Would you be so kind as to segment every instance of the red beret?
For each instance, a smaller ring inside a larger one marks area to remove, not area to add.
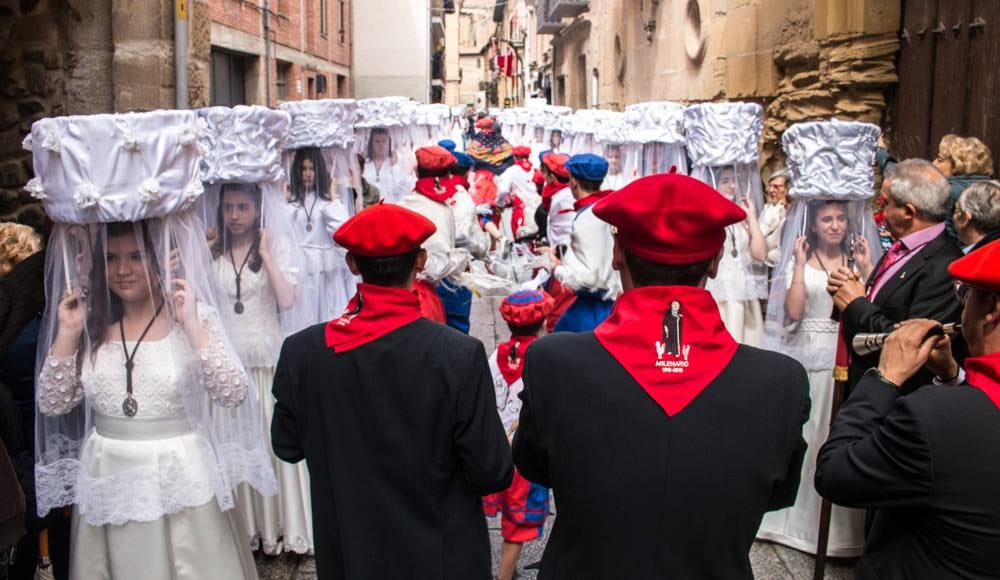
[[[569,155],[558,153],[550,153],[542,156],[542,161],[548,170],[558,176],[564,179],[569,179],[570,174],[565,165],[570,159]]]
[[[405,254],[419,249],[422,243],[435,233],[437,227],[424,216],[398,205],[381,202],[360,212],[342,224],[333,236],[333,241],[353,254],[366,257],[385,257]]]
[[[476,121],[475,126],[477,128],[483,129],[488,128],[492,128],[494,124],[494,120],[490,117],[484,117]]]
[[[522,157],[529,157],[531,154],[531,149],[527,146],[522,145],[513,148],[511,153],[515,156]]]
[[[949,267],[949,273],[953,278],[970,286],[996,293],[1000,291],[1000,242],[994,241],[952,262]]]
[[[667,173],[641,178],[599,201],[593,207],[594,215],[617,229],[616,236],[619,243],[631,254],[650,261],[667,264],[685,264],[711,259],[718,255],[725,241],[725,227],[746,219],[746,213],[711,187],[696,179],[681,174]]]
[[[501,304],[500,309],[501,317],[510,324],[516,326],[527,326],[541,322],[550,314],[554,306],[554,299],[544,291],[538,290],[522,290],[513,293],[505,298]]]
[[[435,171],[447,169],[457,162],[455,158],[446,148],[435,145],[418,148],[415,153],[417,162],[419,167],[426,170]]]

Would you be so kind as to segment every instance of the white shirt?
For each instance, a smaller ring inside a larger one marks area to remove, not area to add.
[[[613,236],[611,226],[594,215],[591,206],[580,211],[573,222],[569,245],[561,259],[561,264],[554,269],[554,274],[561,283],[574,290],[585,290],[595,292],[606,291],[605,299],[614,300],[622,291],[621,279],[617,271],[612,267],[613,249]]]
[[[550,246],[554,248],[561,244],[569,244],[572,224],[577,212],[574,207],[575,199],[569,187],[567,186],[552,195],[548,217],[547,236]]]

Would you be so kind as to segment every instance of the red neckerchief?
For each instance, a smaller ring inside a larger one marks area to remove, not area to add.
[[[613,190],[603,190],[601,191],[595,192],[577,200],[574,203],[574,210],[579,211],[594,204],[615,191]]]
[[[542,200],[541,205],[546,211],[550,211],[551,201],[554,194],[563,189],[568,187],[568,185],[557,180],[554,180],[543,187],[541,194]]]
[[[511,215],[511,227],[516,239],[518,230],[523,226],[526,220],[525,211],[525,205],[523,200],[516,194],[511,197],[511,204],[512,208]]]
[[[430,199],[444,204],[455,192],[455,186],[451,179],[445,178],[425,177],[417,180],[414,190]]]
[[[497,351],[497,366],[507,384],[511,385],[521,378],[524,366],[524,357],[527,347],[539,336],[512,336],[508,342],[499,345]],[[511,352],[516,346],[515,356],[513,361],[511,361]]]
[[[970,357],[965,360],[966,379],[969,384],[983,391],[998,408],[1000,408],[1000,352],[997,352],[977,357]]]
[[[463,186],[466,191],[471,191],[471,186],[466,176],[458,176],[456,175],[451,178],[452,183],[455,187],[459,186]]]
[[[515,161],[515,164],[528,173],[532,173],[534,169],[530,161],[526,159],[522,159]]]
[[[327,347],[339,354],[371,342],[421,317],[420,304],[414,291],[403,288],[387,287],[361,283],[356,294],[349,303],[344,313],[339,318],[329,321],[326,326],[325,333]]]
[[[704,289],[685,286],[654,286],[630,290],[618,297],[610,315],[594,332],[597,339],[668,416],[673,416],[685,408],[710,383],[719,375],[735,354],[738,346],[726,329],[721,319],[718,306],[710,293]],[[679,306],[680,317],[668,316],[675,301]]]

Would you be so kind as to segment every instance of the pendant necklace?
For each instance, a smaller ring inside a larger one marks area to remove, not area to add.
[[[820,257],[818,252],[814,254],[820,266],[826,275],[829,277],[829,273],[828,270]],[[845,256],[841,255],[841,262],[844,266],[844,257]]]
[[[315,206],[319,199],[318,192],[314,198],[313,202],[308,210],[305,209],[305,200],[303,198],[302,207],[306,215],[307,221],[305,228],[307,232],[311,232],[313,228],[311,221]]]
[[[736,247],[736,243],[735,234],[733,230],[733,226],[727,226],[726,229],[727,233],[727,237],[731,240],[732,249],[731,250],[731,257],[735,258],[739,255]]]
[[[241,300],[241,279],[242,273],[253,251],[253,244],[250,245],[239,268],[237,269],[233,255],[232,249],[230,246],[229,255],[230,259],[235,275],[236,301],[233,307],[235,313],[240,316],[244,311],[244,305]]]
[[[133,417],[137,414],[138,408],[138,404],[133,395],[133,379],[132,374],[134,367],[134,361],[136,353],[141,343],[161,312],[163,307],[162,301],[157,308],[153,316],[147,324],[136,342],[135,346],[130,353],[127,347],[124,330],[123,319],[119,319],[119,328],[122,345],[126,360],[125,364],[126,374],[126,397],[123,401],[122,406],[123,413],[128,417]]]

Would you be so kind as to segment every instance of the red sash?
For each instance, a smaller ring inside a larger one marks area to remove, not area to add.
[[[998,408],[1000,408],[1000,351],[977,357],[970,357],[965,360],[966,379],[969,384],[983,391]]]
[[[583,209],[592,205],[614,192],[614,190],[602,190],[588,195],[575,201],[574,203],[574,207],[578,212]]]
[[[455,186],[451,179],[445,178],[426,177],[418,179],[414,189],[417,192],[437,202],[444,203],[455,193]]]
[[[497,365],[504,379],[508,385],[511,385],[521,378],[524,366],[524,355],[528,346],[539,337],[535,336],[512,336],[508,342],[499,345],[497,351]],[[511,352],[516,348],[515,355],[512,361]]]
[[[557,181],[553,181],[544,185],[541,193],[542,199],[541,205],[546,211],[550,211],[551,201],[554,194],[563,189],[568,187],[567,184]]]
[[[595,337],[664,411],[669,416],[673,416],[685,408],[710,383],[719,375],[735,354],[738,346],[723,324],[717,304],[707,290],[686,286],[653,286],[627,291],[618,298],[608,319],[595,329]]]
[[[420,305],[414,291],[403,288],[396,288],[360,283],[356,294],[349,303],[344,313],[339,318],[329,321],[326,326],[325,334],[327,346],[339,354],[371,342],[421,317]]]

